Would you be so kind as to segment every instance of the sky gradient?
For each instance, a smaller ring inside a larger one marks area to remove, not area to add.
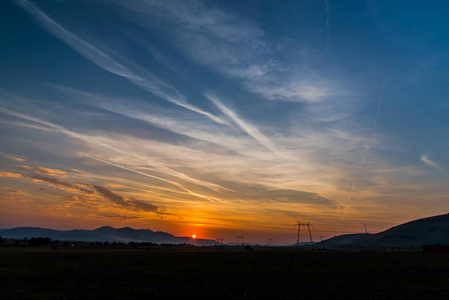
[[[449,206],[448,166],[449,68],[447,4],[443,2],[401,1],[155,1],[151,0],[45,1],[9,0],[0,2],[0,228],[31,226],[58,229],[92,229],[102,226],[145,228],[164,231],[177,235],[234,241],[237,234],[249,242],[294,243],[295,238],[294,222],[313,223],[315,240],[343,233],[363,232],[365,222],[369,232],[377,232],[406,221],[448,212]]]

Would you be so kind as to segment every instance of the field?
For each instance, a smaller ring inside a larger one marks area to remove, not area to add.
[[[84,249],[36,249],[35,248],[0,248],[0,299],[181,299],[185,298],[270,299],[383,299],[387,298],[402,299],[447,299],[449,292],[449,255],[445,254],[404,251],[311,251],[257,249],[250,251],[239,249],[194,248],[176,249]]]

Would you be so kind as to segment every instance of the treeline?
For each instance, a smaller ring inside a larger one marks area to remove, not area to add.
[[[52,246],[58,245],[59,241],[57,240],[52,240],[51,238],[47,237],[36,237],[20,239],[10,239],[2,238],[0,235],[0,246],[6,245],[23,246],[47,246],[51,245]]]
[[[18,239],[8,239],[0,237],[0,246],[33,247],[38,247],[43,246],[50,247],[55,250],[58,247],[66,247],[71,248],[75,247],[92,248],[111,248],[115,249],[117,248],[130,249],[144,248],[149,249],[152,247],[194,247],[194,245],[184,243],[182,244],[160,244],[149,242],[135,242],[131,241],[127,243],[121,242],[112,242],[104,241],[106,242],[70,241],[65,241],[53,240],[49,237],[37,237]]]

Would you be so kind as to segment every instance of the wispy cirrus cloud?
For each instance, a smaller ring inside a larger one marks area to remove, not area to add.
[[[127,2],[116,1],[117,4],[130,10],[134,13],[150,16],[150,19],[135,18],[131,20],[141,26],[155,28],[167,33],[175,47],[182,53],[197,63],[205,66],[222,74],[239,79],[247,89],[260,95],[269,100],[275,100],[299,102],[316,102],[337,94],[342,94],[341,90],[323,76],[317,76],[316,72],[311,72],[310,68],[302,66],[292,66],[290,62],[286,63],[277,59],[275,53],[282,43],[265,38],[265,32],[253,21],[220,9],[219,7],[198,1],[181,2],[177,1],[164,1],[151,0]],[[327,25],[329,28],[329,11],[327,7]],[[302,59],[304,65],[308,59]],[[159,27],[162,23],[166,27]]]
[[[440,165],[429,158],[428,154],[425,153],[420,156],[420,161],[421,161],[426,165],[428,166],[436,169],[442,173],[446,174],[446,172]]]
[[[44,123],[54,131],[65,134],[69,137],[78,139],[90,146],[91,154],[83,153],[82,156],[140,175],[168,184],[166,186],[172,197],[182,199],[187,197],[208,200],[214,203],[221,203],[227,201],[229,195],[237,196],[229,182],[237,181],[249,185],[259,184],[266,185],[268,189],[297,189],[298,181],[297,176],[306,170],[310,173],[312,161],[299,157],[298,149],[294,148],[286,153],[295,154],[294,161],[302,165],[300,169],[293,165],[281,164],[286,159],[281,159],[274,153],[265,151],[260,155],[260,142],[244,130],[248,130],[263,142],[263,136],[257,136],[257,129],[231,111],[226,111],[226,106],[221,107],[231,121],[242,126],[241,130],[250,136],[256,143],[247,141],[247,137],[233,137],[235,146],[243,153],[228,151],[211,151],[202,144],[198,144],[194,141],[193,145],[171,145],[153,140],[150,144],[144,139],[124,135],[76,133],[57,125]],[[234,148],[233,144],[227,145],[229,137],[214,134],[218,143]],[[6,111],[12,115],[26,120],[30,119],[40,123],[39,119],[10,111]],[[276,139],[285,147],[287,143],[292,143],[287,139]],[[308,187],[308,191],[315,193],[317,189]],[[207,126],[205,136],[213,136],[213,132],[207,133]],[[178,126],[175,118],[171,126]],[[307,182],[306,177],[299,181]]]
[[[8,158],[16,161],[21,162],[25,161],[23,158],[17,157],[16,156],[3,154],[4,156]]]
[[[66,29],[47,15],[31,2],[26,0],[13,0],[19,5],[32,15],[44,29],[68,45],[87,59],[106,71],[125,78],[145,90],[165,100],[205,116],[217,123],[224,124],[225,122],[221,119],[208,112],[188,103],[185,98],[180,92],[170,85],[164,82],[146,70],[133,71],[128,67],[112,58],[109,54]]]
[[[275,147],[271,141],[267,137],[261,133],[257,127],[249,123],[240,117],[233,111],[224,105],[217,97],[210,95],[205,95],[224,115],[232,120],[238,127],[256,140],[262,145],[274,153],[278,153]]]

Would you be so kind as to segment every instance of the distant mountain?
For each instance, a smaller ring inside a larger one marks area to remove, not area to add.
[[[364,248],[379,248],[384,247],[389,248],[393,247],[418,248],[425,244],[430,245],[438,244],[443,245],[449,245],[449,214],[420,219],[408,222],[391,228],[385,231],[375,234],[354,234],[338,236],[321,242],[316,244],[325,248],[330,248],[351,249],[363,247]]]
[[[184,244],[182,243],[200,245],[215,245],[217,241],[204,239],[193,239],[189,237],[177,237],[165,232],[159,231],[155,232],[148,229],[133,229],[128,227],[116,229],[116,228],[105,226],[94,230],[77,230],[64,231],[49,229],[26,227],[21,227],[10,229],[4,229],[0,230],[0,235],[4,238],[14,238],[19,239],[35,237],[48,237],[54,240],[67,241],[78,241],[121,242],[127,243],[131,241],[138,242],[150,242],[160,244],[166,243],[169,244]]]

